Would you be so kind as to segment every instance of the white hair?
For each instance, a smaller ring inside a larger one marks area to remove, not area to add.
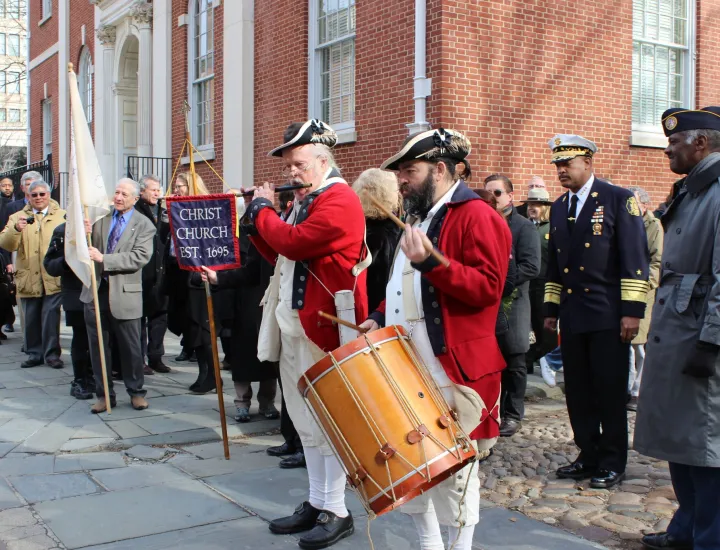
[[[146,189],[148,182],[154,182],[159,184],[162,189],[162,184],[160,178],[152,174],[147,174],[141,177],[139,184],[141,192]]]
[[[49,193],[51,193],[51,188],[42,178],[34,180],[28,187],[28,192],[30,192],[38,187],[43,188]]]
[[[129,178],[121,178],[116,186],[116,190],[119,185],[123,184],[127,184],[131,185],[133,189],[133,193],[135,197],[139,197],[140,195],[140,185],[135,181]]]
[[[631,186],[627,188],[631,192],[637,195],[638,198],[641,203],[647,205],[651,204],[651,200],[649,195],[646,190],[638,186]]]
[[[720,131],[708,129],[696,129],[683,132],[682,133],[687,144],[692,144],[699,136],[705,136],[708,143],[708,148],[713,149],[720,149]]]
[[[43,176],[39,172],[35,171],[29,171],[24,173],[21,177],[20,184],[21,184],[21,188],[25,189],[28,184],[34,181],[43,180]]]
[[[315,151],[318,156],[324,156],[327,160],[330,167],[334,168],[339,171],[340,169],[334,157],[332,150],[326,145],[317,143],[313,144]]]

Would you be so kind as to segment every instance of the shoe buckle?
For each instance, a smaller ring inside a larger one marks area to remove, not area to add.
[[[328,514],[324,512],[323,512],[318,516],[317,521],[318,524],[327,524],[330,520],[330,518]]]

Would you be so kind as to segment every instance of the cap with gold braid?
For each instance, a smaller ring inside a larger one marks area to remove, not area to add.
[[[668,137],[676,133],[694,130],[701,130],[706,129],[720,131],[720,107],[716,106],[709,106],[702,109],[695,110],[691,110],[679,108],[672,108],[665,111],[662,116],[662,123],[665,134]]]
[[[598,150],[596,144],[589,140],[577,135],[558,134],[548,142],[549,147],[553,153],[551,163],[563,162],[574,158],[580,156],[592,157]]]

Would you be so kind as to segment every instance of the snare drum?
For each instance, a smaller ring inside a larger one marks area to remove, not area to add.
[[[396,508],[446,479],[473,460],[476,453],[467,434],[463,432],[444,398],[402,327],[392,326],[367,334],[337,349],[306,371],[297,386],[345,468],[350,483],[356,488],[367,509],[379,516]]]

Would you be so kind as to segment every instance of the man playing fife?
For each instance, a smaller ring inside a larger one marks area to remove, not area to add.
[[[354,269],[365,255],[363,243],[365,224],[363,211],[358,197],[340,176],[330,148],[338,141],[335,132],[320,120],[291,124],[284,134],[284,144],[271,151],[270,155],[282,157],[284,165],[283,175],[293,184],[310,184],[307,188],[295,191],[295,207],[284,222],[273,209],[274,193],[267,183],[256,191],[242,223],[259,252],[277,267],[270,285],[258,347],[260,361],[278,361],[286,405],[303,444],[310,485],[309,501],[301,504],[292,516],[274,520],[269,525],[273,533],[286,534],[308,531],[299,541],[300,548],[324,548],[351,534],[354,529],[352,516],[346,508],[344,500],[346,475],[297,389],[298,381],[305,371],[340,344],[338,328],[318,315],[319,311],[335,313],[335,293],[342,290],[354,291],[356,322],[364,320],[367,315],[366,276]]]
[[[642,543],[649,549],[712,550],[720,549],[720,107],[714,106],[695,111],[673,108],[663,113],[662,124],[669,143],[665,151],[672,172],[686,176],[674,186],[673,199],[661,220],[665,233],[660,281],[651,321],[639,398],[634,447],[640,453],[669,462],[670,474],[679,505],[665,533],[646,535]]]
[[[408,221],[397,251],[386,293],[386,299],[361,327],[374,331],[382,325],[400,325],[409,333],[425,364],[450,405],[458,415],[460,424],[483,452],[491,448],[499,435],[499,407],[501,372],[505,364],[495,336],[495,326],[511,253],[512,239],[507,223],[460,180],[455,180],[455,166],[469,154],[471,144],[461,133],[440,129],[427,131],[407,139],[398,153],[383,163],[382,168],[396,170],[401,192],[407,203]],[[400,510],[411,515],[418,531],[421,550],[440,550],[444,548],[439,524],[448,526],[449,546],[457,550],[470,550],[475,526],[479,520],[479,481],[475,462],[403,506]],[[435,244],[451,262],[448,267],[442,266],[428,251]]]

